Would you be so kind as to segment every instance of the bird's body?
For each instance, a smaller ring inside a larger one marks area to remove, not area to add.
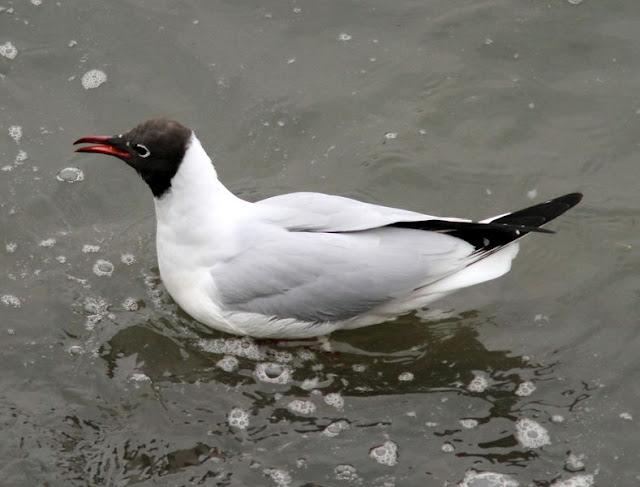
[[[365,203],[342,197],[316,193],[294,193],[274,197],[253,203],[238,198],[219,181],[211,160],[194,134],[180,130],[182,153],[177,156],[168,149],[156,152],[162,161],[178,158],[170,168],[124,154],[133,145],[142,147],[153,156],[154,148],[139,127],[124,136],[126,145],[117,138],[84,151],[115,154],[136,168],[154,192],[157,224],[156,242],[159,267],[162,281],[173,298],[191,316],[210,327],[235,334],[267,338],[303,338],[323,335],[339,329],[356,328],[386,321],[421,307],[454,290],[499,277],[509,271],[511,262],[518,252],[518,239],[576,204],[581,196],[573,194],[524,210],[476,223],[456,218],[443,218]],[[156,138],[163,134],[154,124],[144,130],[154,132]],[[80,139],[85,142],[96,142],[99,138]]]

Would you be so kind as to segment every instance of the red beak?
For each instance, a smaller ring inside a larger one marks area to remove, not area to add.
[[[113,137],[109,136],[87,136],[79,139],[74,142],[74,145],[83,143],[98,144],[81,147],[76,149],[75,152],[94,153],[104,154],[126,159],[132,158],[131,157],[130,153],[122,149],[115,146],[113,142]]]

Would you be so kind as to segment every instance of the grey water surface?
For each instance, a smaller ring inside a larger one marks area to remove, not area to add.
[[[468,486],[629,486],[640,485],[640,4],[635,0],[214,0],[0,0],[0,486]],[[195,129],[215,161],[221,179],[237,194],[251,200],[295,190],[321,191],[441,215],[482,218],[576,190],[585,192],[585,202],[550,225],[558,234],[528,237],[511,273],[496,281],[459,292],[425,310],[390,323],[307,342],[256,342],[209,331],[179,310],[162,288],[156,268],[152,195],[132,171],[114,158],[73,154],[71,142],[84,134],[118,134],[145,118],[169,115]]]

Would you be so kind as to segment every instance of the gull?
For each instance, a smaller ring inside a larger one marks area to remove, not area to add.
[[[250,203],[236,196],[219,181],[213,162],[192,130],[173,120],[151,119],[122,134],[111,136],[86,136],[73,143],[92,144],[79,147],[76,152],[104,154],[117,157],[134,169],[152,191],[155,207],[157,257],[161,279],[173,299],[193,318],[214,329],[233,334],[264,338],[294,339],[321,336],[337,330],[359,328],[391,320],[425,306],[456,290],[497,278],[508,272],[519,248],[519,239],[530,233],[554,233],[541,227],[577,204],[583,196],[575,192],[520,210],[479,221],[441,217],[363,202],[340,196],[310,192],[287,193]]]

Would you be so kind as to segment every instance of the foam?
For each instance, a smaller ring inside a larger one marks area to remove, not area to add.
[[[337,409],[342,410],[344,406],[344,400],[343,396],[339,393],[335,392],[336,393],[330,393],[325,396],[324,401],[327,405],[332,406]]]
[[[53,247],[56,243],[56,239],[54,238],[48,238],[41,241],[40,240],[39,246],[48,248]]]
[[[246,337],[240,338],[222,338],[210,340],[202,340],[198,343],[201,349],[210,353],[225,355],[232,355],[238,357],[246,358],[252,360],[263,360],[265,357],[265,353],[256,343],[253,339]]]
[[[381,445],[375,447],[370,450],[369,455],[374,460],[378,463],[387,466],[396,466],[398,459],[398,447],[396,443],[390,440],[387,440]]]
[[[446,453],[450,453],[454,452],[455,448],[454,448],[453,444],[446,442],[448,443],[444,443],[441,447],[441,451],[445,452]]]
[[[72,183],[79,182],[84,180],[84,175],[83,171],[78,168],[74,167],[67,167],[62,169],[57,173],[56,178],[60,181],[68,183]]]
[[[139,305],[138,301],[134,298],[132,297],[128,297],[123,300],[122,304],[122,308],[126,310],[131,312],[136,311],[139,309]]]
[[[9,127],[8,132],[9,136],[18,144],[19,144],[23,136],[22,127],[17,125],[13,125]]]
[[[98,245],[85,244],[82,248],[82,252],[85,253],[95,253],[99,252],[101,247]]]
[[[60,256],[55,257],[56,261],[62,264],[66,263],[67,261],[67,257],[63,255],[58,255]]]
[[[346,33],[340,33],[338,37],[339,40],[344,41],[348,41],[352,39],[352,37],[350,34]]]
[[[16,250],[18,246],[17,243],[13,242],[10,242],[5,245],[5,248],[8,253],[14,253]]]
[[[249,417],[249,413],[245,410],[241,408],[234,408],[227,414],[227,421],[230,427],[239,429],[244,430],[248,428],[250,422]]]
[[[81,83],[84,89],[94,89],[98,87],[107,81],[107,75],[103,71],[96,69],[88,71],[82,76]]]
[[[336,479],[351,482],[356,482],[361,480],[357,473],[357,470],[354,466],[346,464],[338,464],[334,469],[334,474]]]
[[[103,259],[98,259],[93,266],[93,271],[95,275],[102,277],[110,277],[113,273],[114,269],[114,265],[110,261]]]
[[[229,372],[235,371],[239,366],[239,362],[237,358],[230,355],[225,356],[216,363],[216,366],[224,371]]]
[[[413,381],[414,379],[414,374],[410,372],[406,371],[407,372],[403,372],[398,376],[398,380],[407,382],[408,381]]]
[[[461,419],[459,422],[462,427],[466,429],[472,429],[478,426],[478,421],[474,419]]]
[[[14,295],[9,294],[5,294],[5,295],[0,296],[0,301],[3,305],[15,308],[19,308],[23,305],[20,299]]]
[[[323,435],[330,437],[334,437],[338,436],[341,432],[350,429],[350,424],[345,420],[340,420],[330,423],[323,431]]]
[[[18,52],[17,48],[9,41],[5,43],[0,45],[0,55],[1,55],[11,60],[15,59],[16,55],[17,57]]]
[[[290,412],[301,415],[309,415],[313,414],[316,410],[315,404],[310,401],[306,400],[292,400],[287,406],[287,408]]]
[[[277,487],[286,487],[290,486],[292,481],[291,476],[286,470],[278,469],[266,469],[262,472],[266,475],[268,475]]]
[[[472,380],[468,385],[467,388],[470,392],[481,393],[487,389],[489,384],[487,379],[485,375],[481,374],[474,374],[474,378]]]
[[[550,438],[548,432],[545,428],[535,421],[527,418],[522,418],[516,422],[516,435],[518,440],[523,447],[532,449],[541,447],[550,444]]]
[[[565,461],[565,469],[570,472],[576,472],[581,471],[585,469],[585,465],[584,461],[585,455],[581,454],[570,453]]]
[[[121,255],[120,259],[122,263],[128,266],[133,265],[136,261],[135,257],[133,254],[129,253],[125,253]]]
[[[526,397],[531,395],[536,389],[536,387],[534,383],[530,381],[527,381],[520,383],[518,387],[515,392],[516,395],[522,397]]]
[[[473,470],[467,471],[463,480],[458,485],[458,487],[518,487],[519,483],[511,477],[503,474],[491,472],[477,472]]]
[[[577,475],[565,480],[561,481],[554,482],[550,487],[592,487],[594,484],[594,475]]]

